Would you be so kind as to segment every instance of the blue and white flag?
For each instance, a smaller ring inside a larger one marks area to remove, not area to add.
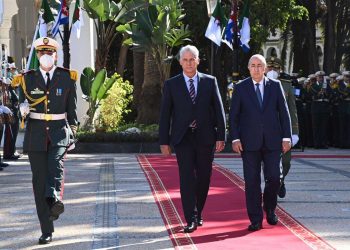
[[[237,15],[232,8],[231,11],[230,17],[224,31],[224,34],[222,42],[223,42],[232,49],[233,49],[234,35],[238,30],[237,29]],[[238,33],[237,34],[238,36]]]
[[[61,0],[61,4],[59,12],[55,23],[53,27],[52,34],[53,38],[55,38],[55,37],[59,31],[60,24],[61,25],[68,24],[69,22],[69,13],[67,5],[67,1],[65,0]]]

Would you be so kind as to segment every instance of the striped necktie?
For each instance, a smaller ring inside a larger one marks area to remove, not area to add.
[[[190,86],[189,90],[190,96],[192,100],[193,104],[195,104],[195,100],[196,96],[194,84],[193,82],[195,81],[193,79],[189,79],[189,88]]]
[[[195,100],[196,96],[194,84],[193,82],[195,81],[193,79],[189,79],[189,93],[193,104],[195,104]],[[195,128],[196,128],[197,124],[196,126],[196,120],[193,120],[191,124],[190,123],[190,127]]]

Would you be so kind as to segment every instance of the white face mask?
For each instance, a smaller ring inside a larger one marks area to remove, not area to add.
[[[54,64],[54,60],[53,56],[52,56],[45,54],[41,56],[39,61],[41,66],[45,68],[51,68]]]
[[[273,70],[272,70],[270,71],[265,75],[269,78],[272,79],[277,79],[279,77],[279,73]]]

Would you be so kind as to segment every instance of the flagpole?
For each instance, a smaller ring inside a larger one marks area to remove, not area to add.
[[[237,22],[238,18],[237,19],[235,23],[234,21],[234,28],[233,26],[234,34],[232,47],[233,51],[233,56],[232,75],[232,79],[234,83],[238,81],[239,76],[238,65],[238,52],[239,48],[238,35],[238,26]],[[237,18],[239,15],[238,10],[238,5],[237,0],[232,0],[231,4],[233,9],[236,14]]]
[[[37,34],[39,31],[40,22],[40,18],[39,17],[35,32],[34,33],[33,40],[30,52],[28,58],[27,64],[25,70],[27,72],[29,70],[30,64],[33,54],[34,48],[34,44],[33,44],[36,39],[37,35]]]

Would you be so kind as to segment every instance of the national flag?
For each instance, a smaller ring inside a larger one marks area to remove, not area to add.
[[[239,35],[237,25],[237,14],[234,10],[234,6],[231,6],[231,11],[230,18],[225,28],[223,40],[224,43],[228,45],[232,50],[233,48],[234,38],[235,32],[238,36]]]
[[[72,28],[73,32],[75,32],[78,39],[80,38],[80,34],[81,28],[84,24],[82,11],[80,5],[80,0],[76,0],[76,2],[73,17],[72,24]]]
[[[222,35],[222,26],[223,28],[225,18],[222,10],[220,1],[217,1],[216,7],[215,8],[212,14],[206,31],[205,36],[219,46],[221,45]]]
[[[69,22],[69,12],[67,4],[67,0],[61,0],[61,4],[59,12],[55,23],[53,27],[52,34],[53,39],[57,34],[59,31],[60,24],[61,25],[68,24]]]
[[[36,51],[33,45],[34,41],[39,38],[40,38],[39,26],[41,25],[40,22],[40,20],[38,20],[38,21],[34,35],[33,40],[33,41],[30,52],[28,58],[27,64],[25,70],[27,71],[33,69],[38,69],[40,64],[38,59],[36,55]]]
[[[250,32],[249,13],[249,0],[245,0],[243,10],[242,15],[240,18],[240,25],[239,23],[240,33],[241,37],[240,38],[241,46],[244,52],[248,52],[250,49],[249,45],[250,37]]]
[[[47,34],[49,29],[48,25],[49,27],[55,20],[50,8],[49,4],[48,4],[47,0],[42,0],[42,4],[39,13],[39,29],[40,37],[47,36]]]

